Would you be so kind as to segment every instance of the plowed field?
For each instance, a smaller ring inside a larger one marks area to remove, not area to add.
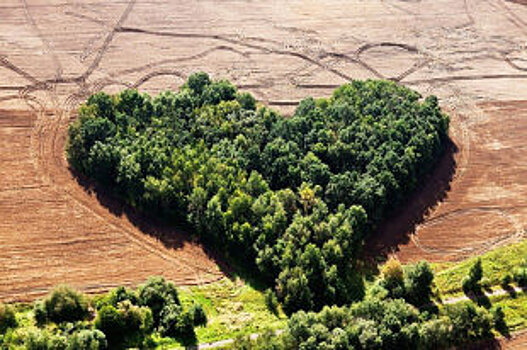
[[[381,230],[372,247],[396,253],[404,262],[424,258],[435,261],[458,260],[525,237],[527,214],[527,102],[527,43],[527,8],[524,1],[484,0],[384,0],[225,1],[83,0],[2,0],[0,4],[0,300],[29,299],[45,292],[55,283],[68,283],[88,291],[102,290],[118,284],[136,284],[149,275],[160,274],[181,284],[200,284],[221,278],[222,274],[203,248],[185,233],[149,222],[100,193],[90,193],[72,177],[64,157],[65,132],[78,104],[90,94],[102,90],[112,93],[128,86],[152,93],[177,88],[192,71],[205,70],[217,78],[227,78],[262,101],[289,114],[299,100],[307,96],[327,96],[337,86],[353,78],[386,78],[439,97],[442,105],[451,112],[453,145],[430,180]]]

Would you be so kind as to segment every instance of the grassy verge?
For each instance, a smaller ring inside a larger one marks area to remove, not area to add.
[[[525,263],[527,259],[527,239],[520,242],[502,247],[487,253],[480,256],[482,262],[483,272],[483,278],[487,281],[490,286],[495,286],[500,284],[503,277],[508,274],[511,274],[514,268]],[[435,274],[435,283],[437,287],[442,298],[453,296],[461,292],[462,288],[462,279],[467,276],[470,268],[478,258],[476,257],[457,263],[450,263],[432,264]]]
[[[501,306],[505,314],[505,319],[511,333],[517,331],[527,328],[527,293],[518,293],[514,298],[509,295],[504,295],[497,297],[491,298],[492,306]]]
[[[259,333],[266,329],[280,329],[285,327],[287,320],[285,315],[281,312],[277,315],[272,314],[266,307],[264,294],[239,280],[233,281],[226,279],[209,285],[183,288],[179,289],[180,298],[183,304],[191,304],[193,300],[200,303],[203,307],[208,317],[207,327],[200,327],[196,329],[198,343],[207,343],[253,333]],[[180,345],[172,339],[157,339],[160,349]]]

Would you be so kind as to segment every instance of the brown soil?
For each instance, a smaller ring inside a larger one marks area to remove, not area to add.
[[[122,283],[135,284],[152,274],[161,274],[181,284],[209,282],[223,276],[198,243],[187,240],[188,235],[143,222],[140,216],[108,199],[85,191],[70,174],[62,152],[66,127],[78,104],[90,94],[100,90],[114,92],[128,86],[152,93],[177,88],[192,71],[206,70],[216,77],[226,78],[254,94],[262,102],[290,113],[299,100],[307,96],[328,96],[333,88],[352,78],[389,78],[428,94],[439,95],[442,105],[452,112],[452,145],[434,174],[414,198],[380,229],[379,239],[370,245],[385,251],[394,251],[404,262],[424,258],[436,261],[457,260],[524,237],[526,219],[526,146],[527,96],[527,6],[505,0],[377,1],[346,0],[270,1],[167,1],[133,0],[121,1],[5,0],[0,3],[0,202],[0,278],[0,299],[29,298],[46,291],[53,283],[66,282],[90,291]]]

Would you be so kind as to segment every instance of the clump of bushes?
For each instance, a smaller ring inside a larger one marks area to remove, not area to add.
[[[162,336],[175,338],[185,345],[192,345],[196,343],[195,327],[207,325],[207,317],[201,305],[194,303],[187,308],[181,305],[176,288],[173,283],[168,282],[161,277],[152,277],[135,290],[124,287],[117,287],[103,296],[95,297],[91,305],[83,294],[66,286],[58,286],[48,296],[34,303],[33,310],[36,327],[29,323],[24,322],[24,327],[17,327],[15,310],[12,306],[0,304],[0,348],[20,348],[40,350],[91,350],[137,348],[150,348],[155,347],[154,333]]]
[[[194,344],[196,340],[194,328],[198,326],[204,326],[207,322],[207,318],[203,309],[200,304],[194,304],[186,310],[181,305],[175,285],[161,277],[151,277],[134,291],[123,287],[119,287],[111,291],[103,298],[96,302],[98,313],[94,324],[96,328],[101,330],[107,337],[108,342],[111,347],[133,347],[140,346],[150,341],[149,336],[154,329],[163,336],[172,337],[177,339],[186,345]]]
[[[56,323],[81,321],[87,319],[90,315],[88,304],[84,296],[79,292],[67,286],[63,285],[55,288],[51,294],[46,298],[36,303],[34,308],[35,318],[40,325],[50,321]]]
[[[422,306],[431,302],[432,290],[434,275],[428,263],[424,261],[419,262],[416,264],[408,266],[404,269],[398,260],[391,258],[384,264],[379,283],[386,291],[386,295],[392,298],[403,298],[408,302],[416,306]]]
[[[367,296],[365,300],[354,304],[350,307],[326,307],[319,313],[298,312],[290,318],[286,333],[267,342],[274,345],[276,349],[438,349],[461,345],[492,337],[493,318],[487,310],[469,303],[449,306],[437,314],[421,312],[403,299],[380,298],[375,296]],[[258,341],[252,342],[245,340],[248,349],[266,349]]]
[[[0,334],[2,334],[6,332],[9,328],[15,328],[17,325],[16,314],[14,308],[10,305],[0,303]]]
[[[132,347],[141,346],[146,338],[153,330],[153,324],[152,311],[147,307],[138,307],[127,300],[119,303],[117,307],[110,305],[103,306],[97,313],[97,317],[94,323],[95,328],[101,331],[105,334],[108,344],[110,348],[125,347]]]

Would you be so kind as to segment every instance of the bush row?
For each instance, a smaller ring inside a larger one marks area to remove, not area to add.
[[[185,345],[196,343],[195,326],[206,326],[207,318],[201,306],[197,303],[185,309],[180,303],[175,285],[159,277],[152,277],[144,284],[133,290],[122,287],[118,287],[102,297],[96,297],[91,304],[84,295],[66,286],[59,286],[46,298],[35,303],[33,309],[36,326],[17,328],[16,316],[13,307],[0,304],[0,347],[7,348],[22,346],[27,349],[57,350],[66,349],[84,349],[88,350],[132,348],[153,348],[155,344],[151,337],[154,332],[162,336],[175,338]]]

